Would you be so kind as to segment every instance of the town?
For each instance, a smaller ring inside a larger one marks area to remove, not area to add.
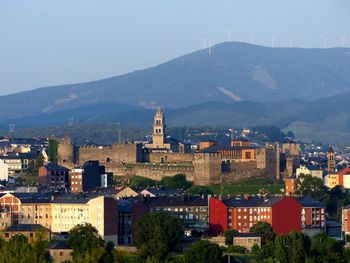
[[[249,128],[243,128],[239,134],[231,133],[229,143],[212,139],[202,140],[195,144],[168,136],[166,124],[166,112],[159,108],[154,114],[152,140],[135,142],[121,142],[110,145],[76,145],[69,135],[59,138],[3,138],[0,142],[0,235],[7,242],[16,235],[23,234],[33,243],[39,237],[48,242],[47,251],[54,262],[64,262],[72,259],[73,246],[71,240],[75,233],[90,227],[94,229],[103,241],[110,244],[125,258],[132,257],[140,253],[146,257],[153,257],[156,251],[146,251],[144,244],[153,237],[144,233],[151,231],[139,228],[149,220],[164,225],[167,220],[176,219],[172,224],[179,224],[178,233],[168,237],[174,244],[161,253],[158,259],[162,262],[172,252],[195,253],[194,243],[217,246],[220,255],[240,261],[274,257],[271,247],[283,242],[282,238],[308,238],[313,242],[330,242],[334,247],[328,248],[331,262],[339,262],[338,257],[349,260],[347,249],[350,245],[348,237],[350,233],[350,159],[348,154],[330,145],[323,147],[286,137],[281,141],[255,142]],[[312,251],[316,263],[324,253]],[[293,262],[303,262],[308,255],[303,251],[303,260]],[[163,217],[164,222],[155,221],[157,217]],[[156,248],[150,244],[148,250]]]

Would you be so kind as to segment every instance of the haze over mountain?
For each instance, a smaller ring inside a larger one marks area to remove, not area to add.
[[[233,42],[226,42],[212,47],[209,54],[208,48],[172,60],[154,67],[111,78],[91,82],[43,88],[0,97],[0,122],[4,125],[11,122],[20,125],[41,125],[65,122],[68,117],[74,117],[82,123],[117,121],[128,124],[143,124],[149,120],[145,116],[151,115],[153,111],[144,111],[159,105],[167,109],[170,123],[174,125],[199,125],[203,124],[240,126],[264,124],[274,124],[283,128],[300,122],[306,125],[318,125],[328,129],[331,124],[332,128],[343,132],[350,131],[350,121],[347,106],[350,96],[350,48],[316,49],[286,48],[272,48]]]

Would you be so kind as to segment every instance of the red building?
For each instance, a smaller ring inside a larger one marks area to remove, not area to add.
[[[255,197],[251,198],[233,198],[220,200],[215,198],[210,198],[209,203],[209,218],[210,230],[213,235],[219,235],[228,229],[235,229],[242,233],[249,232],[250,227],[259,222],[266,222],[271,224],[276,234],[287,234],[292,231],[301,232],[301,216],[302,206],[294,197],[266,197],[268,198]]]
[[[325,205],[317,200],[313,198],[309,197],[306,197],[302,198],[297,198],[298,202],[302,205],[301,218],[302,228],[303,230],[307,230],[309,229],[325,231],[326,229],[326,212]]]
[[[39,182],[41,185],[45,185],[53,189],[60,188],[67,188],[70,186],[68,185],[69,179],[69,174],[70,170],[68,168],[58,165],[54,163],[49,163],[39,168]]]

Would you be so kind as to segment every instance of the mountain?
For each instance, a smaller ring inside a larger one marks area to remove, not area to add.
[[[350,92],[350,48],[316,49],[286,48],[272,48],[233,42],[226,42],[212,47],[210,56],[207,50],[201,50],[169,61],[154,67],[106,79],[84,83],[48,87],[0,97],[0,122],[14,122],[17,118],[32,124],[31,119],[38,119],[40,115],[43,120],[51,115],[49,122],[55,122],[59,118],[65,118],[73,113],[89,116],[97,121],[114,112],[125,112],[143,108],[153,108],[158,105],[171,109],[185,108],[194,105],[218,101],[226,103],[250,101],[259,107],[266,101],[285,101],[293,98],[306,100],[311,102],[330,97],[337,99],[336,95]],[[283,108],[280,112],[272,113],[274,119],[286,119],[278,115],[288,111]],[[288,110],[294,111],[293,106]]]
[[[313,101],[309,101],[297,99],[290,99],[282,101],[256,102],[248,102],[244,101],[227,103],[218,101],[208,102],[181,108],[173,109],[169,108],[165,109],[166,117],[167,126],[206,126],[243,127],[249,127],[261,125],[272,125],[280,127],[286,131],[290,130],[300,138],[309,139],[331,143],[350,143],[350,114],[348,114],[348,101],[350,101],[350,93],[339,95]],[[10,121],[15,124],[17,128],[26,127],[54,125],[59,126],[67,126],[67,117],[73,117],[76,124],[85,125],[109,125],[118,123],[125,127],[129,126],[148,127],[152,125],[154,110],[140,107],[121,104],[106,103],[87,105],[70,109],[20,118]],[[9,122],[9,120],[0,121],[0,127],[5,130]]]

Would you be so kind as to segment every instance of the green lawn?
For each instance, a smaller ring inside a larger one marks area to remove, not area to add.
[[[265,179],[251,179],[247,180],[243,180],[239,182],[234,183],[226,184],[223,185],[223,195],[228,195],[228,194],[232,195],[243,194],[257,194],[260,189],[266,189],[269,193],[274,194],[276,194],[281,193],[280,189],[284,187],[284,183],[279,182],[275,180]],[[219,185],[212,185],[208,187],[214,194],[220,194],[221,192],[221,186]]]

